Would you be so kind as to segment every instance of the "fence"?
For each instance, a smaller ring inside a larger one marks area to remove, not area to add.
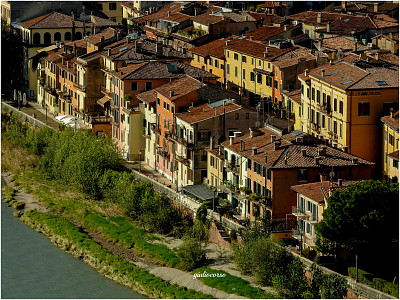
[[[15,113],[17,113],[21,116],[21,120],[26,122],[27,121],[37,127],[46,127],[51,128],[50,126],[39,120],[23,112],[22,112],[10,105],[2,102],[1,104],[2,108],[6,107],[8,109],[12,112]]]

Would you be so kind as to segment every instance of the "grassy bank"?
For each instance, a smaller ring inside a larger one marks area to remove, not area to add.
[[[262,289],[251,286],[248,281],[230,274],[221,270],[215,270],[208,267],[202,267],[197,269],[192,273],[197,274],[201,274],[205,272],[209,274],[222,274],[226,276],[222,277],[198,277],[198,281],[199,280],[206,285],[212,287],[230,294],[234,294],[245,297],[255,299],[272,299],[277,297],[273,295],[266,293]]]
[[[51,239],[54,244],[78,258],[84,261],[103,275],[121,284],[126,286],[139,293],[155,298],[213,298],[211,295],[205,294],[172,284],[157,277],[127,261],[113,255],[88,237],[85,233],[80,232],[78,228],[64,218],[46,213],[41,213],[34,211],[30,211],[20,216],[23,222],[37,231],[41,232]]]

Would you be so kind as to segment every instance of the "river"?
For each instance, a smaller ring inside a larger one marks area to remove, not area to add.
[[[26,226],[12,215],[14,210],[1,201],[1,298],[36,299],[64,299],[68,298],[83,299],[129,299],[133,298],[137,299],[146,297],[133,292],[129,289],[103,277],[83,262],[64,252],[55,246],[41,234]]]

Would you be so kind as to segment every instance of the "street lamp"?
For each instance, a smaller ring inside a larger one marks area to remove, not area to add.
[[[47,114],[48,106],[49,105],[45,104],[46,118],[46,124],[47,122]]]
[[[142,150],[139,150],[139,175],[141,171],[141,154]]]

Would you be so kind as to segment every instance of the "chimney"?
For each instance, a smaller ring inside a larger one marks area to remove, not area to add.
[[[322,149],[318,149],[318,156],[322,156],[323,154],[322,155],[323,150]]]
[[[268,55],[268,47],[266,47],[264,54],[264,58],[266,58]]]
[[[62,65],[64,65],[64,57],[62,57]]]
[[[395,111],[392,107],[390,110],[390,116],[393,120],[394,119],[394,115]]]
[[[354,157],[352,159],[352,163],[355,164],[359,163],[358,162],[358,158]]]
[[[174,91],[172,90],[170,90],[170,93],[169,94],[171,99],[174,95]]]
[[[73,12],[71,12],[72,21],[73,20],[75,20],[75,16]]]
[[[318,12],[317,17],[317,23],[321,23],[322,21],[322,13],[320,12]]]
[[[120,39],[120,32],[118,30],[117,35],[117,41],[121,40]]]
[[[341,1],[341,8],[346,11],[347,9],[347,1]]]
[[[325,75],[325,70],[321,70],[322,75],[321,73],[322,77],[326,76]]]
[[[237,131],[235,132],[234,133],[234,138],[240,137],[238,136],[242,133]]]
[[[76,43],[73,43],[73,53],[74,57],[77,57],[77,52]]]
[[[374,3],[374,4],[373,8],[375,13],[379,12],[379,3]]]
[[[287,31],[288,29],[288,25],[284,25],[284,31]]]
[[[325,145],[323,145],[321,151],[322,149],[322,156],[325,156],[326,154],[327,146]]]
[[[210,149],[213,149],[213,138],[211,135],[210,140]]]
[[[257,147],[252,147],[252,154],[253,156],[257,154]]]
[[[156,56],[157,58],[162,57],[163,53],[163,46],[162,42],[156,42]]]
[[[244,151],[244,142],[241,138],[240,143],[240,152]]]
[[[265,153],[265,164],[267,164],[268,158],[267,153]]]
[[[357,41],[354,41],[354,45],[353,50],[356,51],[357,51]]]
[[[111,56],[111,48],[108,48],[107,51],[107,55],[110,56]]]
[[[104,36],[102,36],[100,41],[100,45],[99,50],[103,50],[104,42]]]
[[[253,132],[252,128],[249,128],[249,137],[252,138],[253,136]]]
[[[348,146],[343,146],[342,149],[346,154],[348,151]]]
[[[318,157],[314,157],[315,161],[315,163],[317,166],[320,165],[320,157],[316,156]]]
[[[218,155],[222,155],[223,150],[223,146],[219,146],[218,149]]]
[[[168,15],[169,18],[170,16],[170,12],[169,10],[167,15]]]
[[[229,137],[230,145],[233,145],[234,141],[234,137]]]
[[[215,106],[214,111],[214,116],[217,116],[217,108]]]
[[[330,22],[331,21],[328,21],[326,29],[327,33],[329,33],[331,28],[329,27],[331,27]]]
[[[329,180],[328,179],[328,174],[326,173],[320,173],[320,178],[321,182]]]
[[[135,41],[135,49],[136,53],[142,52],[141,51],[141,47],[142,43],[138,41]]]
[[[253,41],[254,41],[254,36],[250,36],[250,40]]]
[[[279,146],[280,148],[281,142],[280,141],[274,141],[274,151],[278,150]]]
[[[276,139],[276,135],[271,135],[271,143],[273,143]]]
[[[301,153],[302,157],[306,157],[307,153],[306,154],[307,150],[305,149],[301,149]]]
[[[343,184],[343,179],[338,179],[338,184],[337,182],[338,186],[342,186]]]
[[[69,61],[67,59],[66,66],[67,64],[67,70],[69,67]]]
[[[305,77],[308,77],[309,73],[309,70],[307,69],[305,69],[304,74]]]
[[[322,39],[320,39],[319,38],[317,47],[319,51],[320,51],[324,50],[322,48]]]

